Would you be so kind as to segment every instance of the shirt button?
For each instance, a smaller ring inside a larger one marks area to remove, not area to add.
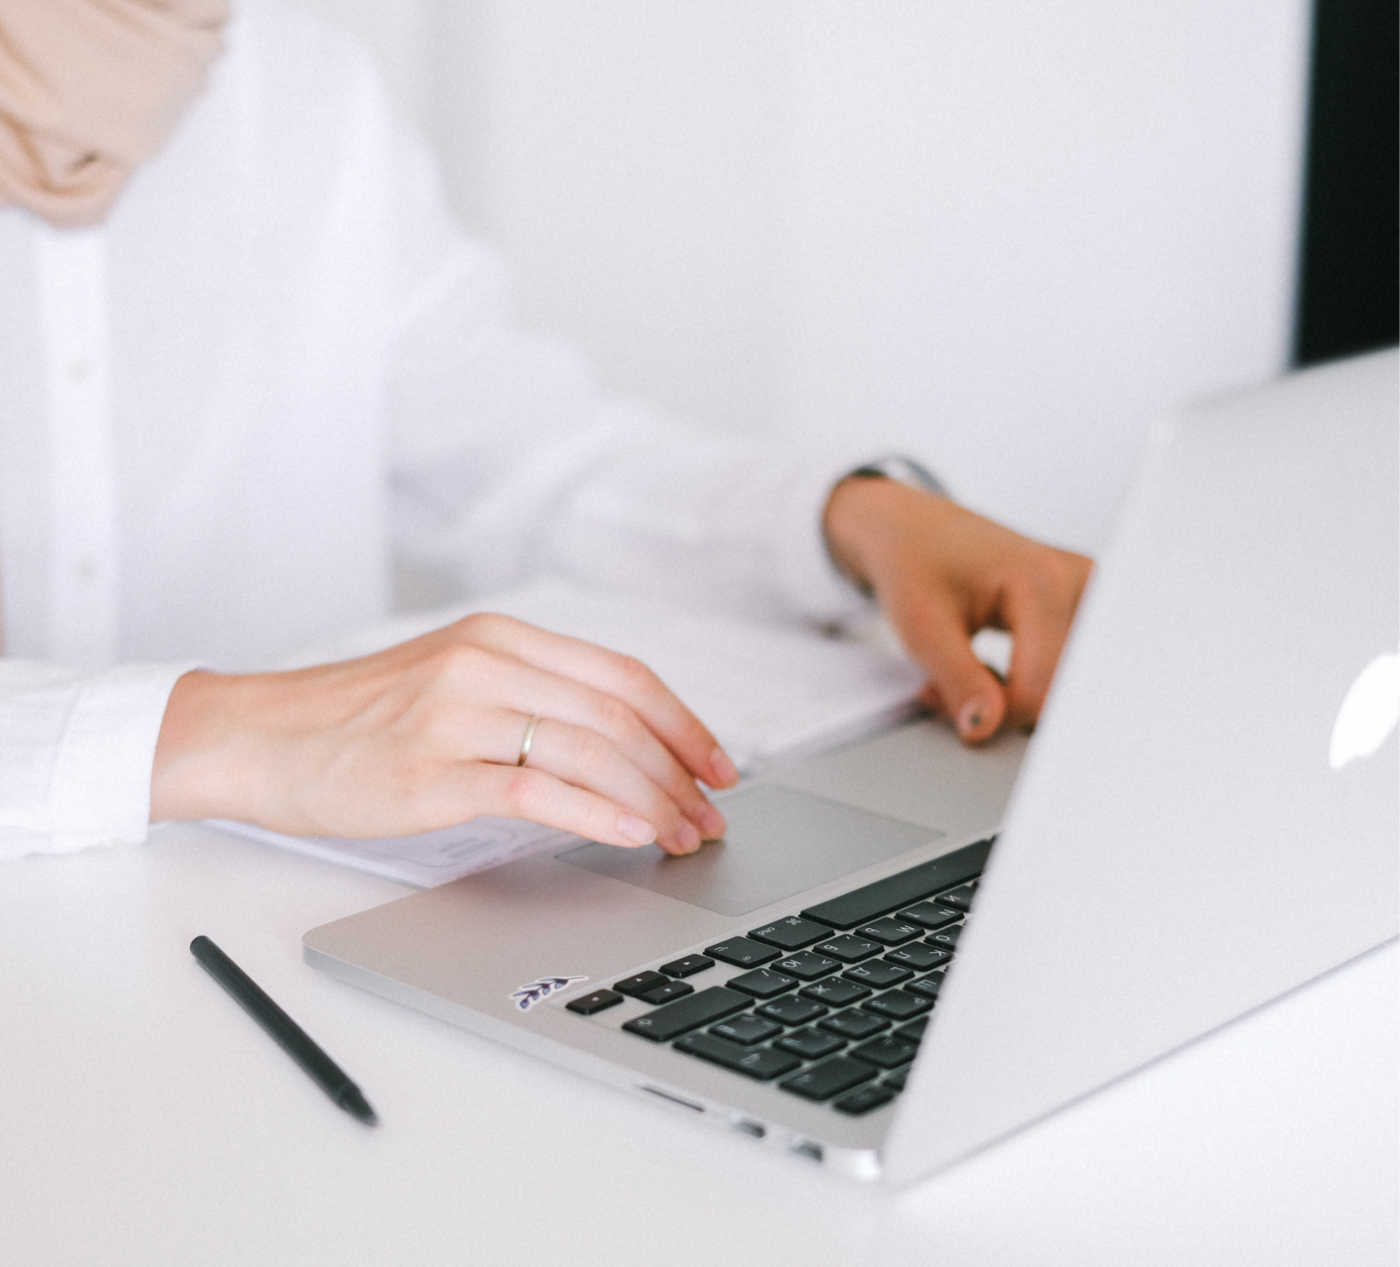
[[[91,582],[96,578],[99,568],[97,561],[91,556],[85,556],[77,562],[76,571],[78,578],[85,582]]]

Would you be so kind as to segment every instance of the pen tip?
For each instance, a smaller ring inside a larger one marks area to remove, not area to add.
[[[337,1103],[348,1112],[367,1125],[374,1126],[379,1123],[374,1111],[357,1087],[348,1084],[337,1097]]]

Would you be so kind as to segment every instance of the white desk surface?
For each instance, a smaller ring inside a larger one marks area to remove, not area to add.
[[[925,1183],[897,1195],[845,1184],[805,1163],[587,1082],[325,977],[300,962],[303,930],[400,895],[399,886],[193,826],[165,827],[146,845],[0,866],[0,1263],[20,1265],[409,1264],[532,1265],[852,1265],[1126,1267],[1141,1264],[1394,1267],[1397,1257],[1396,949],[1392,944]],[[368,1130],[337,1109],[197,965],[186,946],[195,934],[208,933],[289,1011],[363,1087],[384,1123]]]

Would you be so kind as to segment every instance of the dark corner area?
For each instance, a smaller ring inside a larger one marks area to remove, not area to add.
[[[1297,306],[1294,329],[1293,361],[1300,367],[1396,343],[1400,333],[1397,195],[1400,101],[1397,93],[1398,29],[1396,0],[1314,0],[1311,82]]]

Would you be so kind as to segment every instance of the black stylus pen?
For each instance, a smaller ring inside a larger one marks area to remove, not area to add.
[[[376,1115],[357,1086],[306,1034],[302,1029],[207,936],[199,935],[190,944],[191,953],[209,973],[305,1071],[339,1106],[369,1126],[377,1124]]]

